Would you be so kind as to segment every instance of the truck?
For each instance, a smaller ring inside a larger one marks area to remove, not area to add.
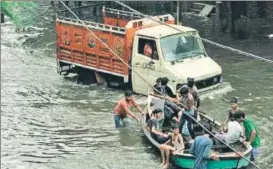
[[[76,71],[80,75],[82,71],[86,71],[92,72],[86,75],[94,78],[98,81],[113,85],[116,84],[120,86],[125,85],[131,87],[132,91],[138,94],[147,95],[147,91],[155,84],[157,78],[166,76],[169,80],[168,85],[175,94],[178,86],[186,84],[189,77],[194,78],[199,92],[210,90],[220,85],[222,81],[222,68],[212,59],[208,55],[197,30],[190,27],[175,24],[175,18],[169,14],[152,16],[153,20],[141,16],[132,12],[102,7],[102,23],[80,20],[64,17],[57,17],[56,22],[57,42],[56,44],[57,48],[56,52],[57,68],[58,73]],[[90,30],[113,50],[119,57],[117,57],[104,45],[97,40],[90,31]],[[154,21],[154,19],[166,23],[164,24]],[[125,64],[122,62],[127,62],[131,69]]]

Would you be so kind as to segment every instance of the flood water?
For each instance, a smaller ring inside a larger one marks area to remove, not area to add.
[[[15,32],[15,26],[9,21],[1,25],[1,168],[6,169],[68,169],[72,168],[113,169],[137,169],[142,168],[153,169],[160,168],[160,156],[144,137],[139,124],[132,120],[129,126],[119,130],[115,129],[111,112],[117,100],[123,97],[122,91],[96,85],[84,86],[76,83],[76,79],[72,76],[65,78],[56,73],[55,43],[50,43],[55,40],[54,23],[50,15],[44,15],[43,19],[33,28],[26,32]],[[257,162],[260,167],[264,169],[273,168],[273,145],[272,140],[273,122],[273,65],[265,62],[255,60],[220,49],[208,48],[211,57],[219,63],[223,69],[225,81],[231,83],[232,91],[211,93],[202,98],[201,109],[218,120],[223,121],[229,107],[228,101],[234,96],[240,97],[240,107],[244,109],[248,115],[254,118],[260,129],[260,136],[262,140],[261,155]],[[236,42],[232,46],[263,56],[273,57],[272,43],[266,42]],[[135,96],[143,108],[145,104],[145,96]],[[42,11],[49,11],[48,6],[44,5]]]

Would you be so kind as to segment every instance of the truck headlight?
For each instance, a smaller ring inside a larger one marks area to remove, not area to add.
[[[218,82],[218,77],[214,77],[213,82],[216,83]]]

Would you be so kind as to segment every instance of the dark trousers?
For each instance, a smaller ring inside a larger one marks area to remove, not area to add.
[[[187,120],[187,127],[191,136],[192,139],[196,138],[195,137],[195,136],[193,128],[194,121],[191,119],[196,117],[190,116],[193,118],[187,117],[191,115],[187,114],[186,116],[185,112],[184,112],[181,118],[181,120],[179,128],[179,132],[182,133],[182,130],[185,123]]]

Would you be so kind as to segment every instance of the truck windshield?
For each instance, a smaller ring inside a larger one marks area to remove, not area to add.
[[[186,58],[198,56],[198,55],[202,54],[206,55],[204,50],[202,46],[199,44],[202,44],[199,39],[189,35],[185,35],[184,33],[180,33],[182,34],[177,34],[165,37],[160,40],[160,42],[164,59],[164,60],[169,61],[177,61],[182,60]],[[194,36],[197,33],[193,33]]]

